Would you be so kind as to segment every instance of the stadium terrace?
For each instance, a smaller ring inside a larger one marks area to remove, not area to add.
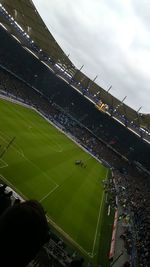
[[[20,1],[16,0],[11,3],[7,1],[0,5],[0,107],[0,227],[5,227],[3,222],[7,222],[7,215],[19,207],[29,207],[35,211],[36,217],[34,229],[39,229],[32,241],[32,234],[27,233],[29,245],[31,241],[38,247],[38,251],[28,258],[28,267],[56,266],[111,267],[135,266],[146,267],[150,266],[150,185],[150,146],[149,121],[144,118],[142,114],[128,107],[121,101],[110,95],[111,87],[106,91],[95,83],[96,78],[92,81],[82,73],[82,67],[78,70],[59,46],[41,19],[32,1]],[[17,258],[14,251],[7,247],[8,243],[3,240],[0,245],[7,248],[12,258]],[[8,234],[11,228],[14,217],[10,217]],[[19,244],[13,244],[21,246],[24,238],[20,239]],[[34,27],[38,23],[39,31]],[[17,221],[22,219],[19,214]],[[41,216],[37,217],[37,210]],[[26,251],[21,251],[23,256]],[[16,238],[18,233],[16,228]],[[39,237],[42,230],[43,234]],[[30,199],[34,199],[33,203]]]

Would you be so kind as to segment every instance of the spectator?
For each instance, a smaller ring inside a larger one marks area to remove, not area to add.
[[[79,259],[77,259],[72,261],[70,265],[72,267],[82,267],[83,266],[83,262],[84,262],[83,258]]]
[[[36,201],[25,201],[27,202],[20,203],[8,208],[3,214],[0,218],[0,266],[4,267],[8,267],[12,266],[17,267],[25,267],[36,255],[40,249],[44,244],[44,243],[48,241],[48,226],[45,214],[43,209],[41,205]]]
[[[131,266],[129,262],[128,261],[124,263],[123,267],[130,267]]]

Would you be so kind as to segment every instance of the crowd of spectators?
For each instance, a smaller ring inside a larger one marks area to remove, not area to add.
[[[150,263],[150,203],[149,199],[150,193],[149,185],[150,181],[147,176],[137,170],[128,160],[123,157],[112,148],[109,143],[106,142],[97,137],[94,133],[82,124],[82,120],[79,121],[69,114],[69,110],[65,110],[50,99],[45,98],[42,94],[5,71],[0,69],[0,93],[4,96],[11,97],[12,99],[16,99],[33,107],[59,128],[66,132],[69,136],[86,149],[98,159],[102,161],[105,165],[113,168],[114,177],[115,177],[116,188],[112,187],[113,192],[118,196],[119,202],[122,208],[122,216],[124,223],[124,231],[121,236],[125,243],[125,247],[133,259],[137,258],[138,263],[140,267],[148,267]],[[52,240],[49,245],[50,251],[58,256],[65,264],[65,260],[68,260],[67,256],[63,251],[59,244],[54,244]],[[11,193],[5,195],[5,207],[10,205],[10,201]],[[1,199],[1,192],[0,197]]]
[[[125,242],[125,246],[134,263],[141,267],[146,267],[150,266],[150,197],[150,182],[149,177],[144,177],[132,168],[131,167],[127,170],[121,171],[115,169],[114,174],[116,185],[117,191],[117,195],[122,208],[122,215],[121,215],[123,222],[124,231],[121,236]]]
[[[121,168],[112,168],[113,172],[113,179],[109,179],[109,181],[104,181],[104,188],[106,193],[109,193],[109,197],[111,201],[111,205],[118,209],[119,215],[118,220],[121,221],[121,233],[120,237],[124,242],[124,247],[131,260],[132,267],[140,266],[138,267],[146,267],[150,266],[150,197],[150,182],[149,177],[144,175],[132,166],[128,165],[128,166]]]
[[[3,184],[5,185],[1,185],[0,188],[0,204],[1,202],[0,207],[0,215],[9,207],[11,206],[11,198],[12,192],[10,191],[11,192],[6,192],[6,190],[5,190],[7,185]]]
[[[0,28],[1,39],[0,60],[0,65],[12,72],[29,85],[35,88],[43,95],[61,107],[94,133],[97,137],[102,139],[109,144],[121,154],[128,158],[130,160],[135,160],[149,169],[148,155],[149,151],[148,144],[143,139],[138,137],[131,131],[129,131],[127,127],[122,127],[122,124],[119,123],[106,113],[99,112],[95,105],[85,97],[83,97],[83,92],[80,93],[62,79],[55,73],[51,71],[35,57],[30,53],[29,53],[13,38],[7,33],[4,29]],[[142,137],[145,137],[146,133],[142,131]],[[137,117],[133,121],[137,121]],[[126,147],[124,144],[126,141]]]
[[[12,191],[12,189],[5,184],[1,183],[3,184],[0,184],[0,215],[8,208],[16,204],[20,203],[21,199],[17,194]]]
[[[149,140],[149,133],[140,127],[139,123],[136,122],[141,119],[135,111],[131,109],[128,111],[128,107],[126,110],[126,105],[121,104],[119,100],[115,99],[116,104],[113,104],[114,101],[108,104],[104,104],[101,99],[99,95],[110,95],[100,87],[98,92],[93,91],[93,82],[91,82],[89,78],[83,75],[82,81],[77,77],[80,71],[75,68],[72,64],[72,62],[70,66],[73,72],[71,76],[69,69],[64,69],[64,67],[59,61],[59,63],[55,61],[47,54],[35,44],[28,34],[22,29],[19,26],[6,10],[1,6],[0,12],[4,19],[11,24],[20,40],[22,44],[22,48],[19,43],[13,38],[1,27],[0,29],[3,42],[2,41],[1,47],[2,53],[0,53],[0,63],[5,66],[8,65],[11,70],[15,73],[20,73],[22,78],[30,80],[30,83],[38,86],[40,84],[41,89],[43,87],[43,80],[49,80],[46,82],[44,81],[46,88],[49,83],[50,74],[47,67],[39,62],[38,58],[43,62],[47,64],[50,68],[52,73],[62,78],[77,89],[85,96],[92,100],[94,103],[98,104],[103,103],[107,111],[126,126],[128,126],[139,135]],[[23,50],[26,46],[32,52],[27,55],[27,51]],[[42,79],[43,73],[45,73],[45,78],[47,79]],[[132,118],[128,119],[128,112]],[[18,61],[18,56],[23,60]],[[39,77],[37,83],[35,77]],[[34,53],[35,57],[30,54]],[[122,106],[124,106],[123,111]]]
[[[72,137],[76,138],[79,142],[99,159],[103,160],[105,165],[106,162],[111,165],[118,166],[120,159],[121,155],[119,154],[114,157],[110,150],[110,146],[108,143],[104,142],[100,139],[87,128],[80,122],[73,117],[65,110],[60,107],[50,100],[44,97],[43,95],[8,73],[4,70],[0,69],[0,93],[8,97],[14,98],[35,108],[48,119],[66,131],[67,133],[72,135]]]
[[[45,244],[41,250],[37,255],[33,261],[31,262],[30,263],[28,267],[32,267],[43,266],[43,262],[45,267],[46,266],[53,267],[53,266],[58,267],[73,267],[71,266],[77,267],[82,266],[82,265],[84,261],[81,257],[77,255],[77,253],[73,251],[73,253],[69,252],[67,252],[67,247],[63,240],[55,236],[54,234],[50,233],[50,238],[48,242],[48,243]],[[80,265],[78,264],[80,261]]]
[[[8,241],[7,239],[15,236],[16,240],[13,245],[17,247],[18,246],[22,247],[22,252],[24,247],[23,243],[25,241],[29,248],[32,238],[35,238],[34,245],[36,247],[37,238],[33,237],[33,229],[32,226],[35,228],[35,224],[37,224],[37,219],[34,225],[31,223],[27,230],[30,231],[31,227],[32,234],[26,233],[28,237],[26,241],[23,233],[26,232],[24,228],[27,228],[26,222],[30,223],[30,222],[34,220],[34,215],[31,216],[29,209],[26,215],[26,206],[25,211],[17,210],[18,205],[19,205],[25,201],[15,192],[9,187],[5,184],[1,183],[0,186],[0,233],[2,232],[3,228],[7,229],[7,234],[5,231],[5,235],[3,239],[2,235],[1,233],[0,248],[3,247],[3,251],[4,255],[6,252],[10,255],[12,262],[14,262],[16,267],[19,261],[19,267],[24,266],[24,260],[18,256],[19,260],[16,259],[15,253],[13,249],[9,250],[9,246],[6,241],[6,251],[4,248],[4,239]],[[62,240],[52,233],[50,229],[48,231],[48,237],[43,243],[43,247],[39,246],[40,251],[35,258],[36,253],[32,255],[28,261],[29,262],[34,257],[33,261],[28,265],[31,267],[38,266],[42,266],[44,260],[46,261],[48,266],[74,266],[78,267],[78,265],[75,265],[76,260],[81,260],[81,258],[77,258],[72,255],[67,253],[65,244]],[[5,266],[7,267],[7,261],[10,262],[10,259],[6,260],[6,259],[1,257],[0,264],[4,263],[3,262],[3,258],[5,262]],[[31,208],[37,205],[38,208],[36,213],[40,207],[38,203],[34,202],[31,202]],[[12,228],[7,228],[7,220],[9,220],[9,222],[12,226]],[[25,258],[28,258],[28,251],[27,249]],[[24,223],[19,215],[22,215],[24,219]],[[3,220],[6,223],[3,226]],[[18,227],[18,222],[21,225]],[[14,222],[17,226],[15,228]],[[40,232],[40,226],[38,230]]]
[[[19,267],[25,267],[36,255],[44,244],[48,241],[49,237],[49,232],[47,220],[45,214],[45,212],[40,203],[36,201],[26,200],[28,201],[22,201],[11,204],[4,209],[0,215],[0,248],[1,254],[0,261],[0,265],[4,267],[14,266]],[[2,189],[2,194],[5,194],[5,185],[1,187]]]

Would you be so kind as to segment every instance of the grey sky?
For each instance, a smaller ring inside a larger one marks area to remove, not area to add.
[[[150,109],[149,105],[150,99],[150,0],[144,0],[70,0],[33,0],[34,3],[50,31],[58,43],[62,48],[66,54],[70,54],[70,58],[77,68],[84,66],[83,72],[92,79],[98,74],[96,82],[106,90],[112,84],[112,94],[121,100],[126,94],[127,96],[125,103],[137,110],[142,105],[142,112],[150,113]]]

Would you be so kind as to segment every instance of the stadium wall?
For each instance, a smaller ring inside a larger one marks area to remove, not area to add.
[[[143,140],[127,129],[108,115],[97,110],[92,103],[63,80],[58,77],[53,73],[43,64],[36,58],[31,54],[26,51],[18,42],[7,33],[4,29],[0,28],[1,43],[0,50],[0,64],[6,68],[10,71],[18,76],[33,88],[33,87],[48,99],[54,102],[63,108],[63,109],[68,110],[71,115],[79,121],[86,127],[92,131],[96,136],[112,146],[116,151],[125,157],[131,162],[135,160],[142,164],[146,169],[150,170],[149,161],[150,150],[150,146]],[[84,117],[82,116],[87,115]]]
[[[96,157],[86,148],[79,144],[79,143],[76,138],[72,135],[65,132],[65,128],[63,128],[61,124],[59,124],[56,120],[55,123],[57,124],[55,124],[51,121],[45,116],[40,112],[33,107],[16,99],[13,98],[13,96],[10,97],[0,94],[0,98],[1,98],[5,100],[9,101],[13,103],[18,104],[27,108],[34,110],[36,112],[42,117],[49,123],[62,133],[64,134],[77,145],[83,150],[87,153],[89,154],[99,162],[102,164],[104,163]],[[105,160],[105,166],[107,163],[107,167],[110,166]]]
[[[113,260],[113,259],[115,252],[116,235],[117,228],[118,216],[118,208],[115,212],[114,221],[113,225],[112,232],[111,244],[109,254],[109,260]]]

